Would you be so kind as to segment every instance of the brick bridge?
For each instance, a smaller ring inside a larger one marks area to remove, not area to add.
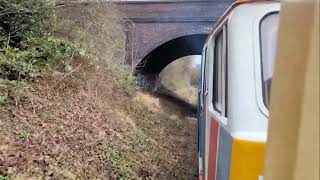
[[[234,0],[178,0],[124,1],[111,1],[102,1],[106,3],[112,3],[114,8],[119,10],[123,20],[123,25],[126,32],[126,50],[125,59],[126,63],[130,65],[139,79],[142,87],[157,89],[159,84],[158,81],[158,75],[169,63],[181,57],[191,55],[200,55],[206,38],[212,29],[213,25],[228,7],[232,4]],[[83,13],[89,13],[84,11],[93,4],[95,4],[95,1],[87,0],[65,0],[60,3],[61,6],[71,4],[74,2],[78,5],[68,7],[66,12],[70,11],[69,18],[76,19]]]
[[[189,55],[200,55],[205,39],[211,30],[213,25],[228,7],[232,4],[233,0],[213,0],[209,1],[185,0],[176,0],[174,1],[130,1],[116,2],[117,8],[123,15],[127,38],[126,45],[126,63],[130,65],[141,74],[157,75],[164,67],[173,61],[181,57]]]

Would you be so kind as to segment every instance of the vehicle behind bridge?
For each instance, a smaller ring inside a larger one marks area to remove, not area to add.
[[[274,68],[277,35],[280,6],[280,2],[268,1],[244,1],[242,2],[237,2],[228,9],[215,26],[212,33],[209,36],[203,50],[199,96],[199,178],[205,180],[258,180],[263,178],[265,147],[267,137],[269,114],[269,99]]]

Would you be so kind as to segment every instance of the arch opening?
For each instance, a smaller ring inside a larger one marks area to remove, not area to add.
[[[156,48],[143,58],[140,62],[136,67],[136,72],[140,74],[158,74],[169,64],[179,58],[192,55],[201,55],[204,44],[208,34],[191,34],[193,35],[188,35],[180,37],[170,40]]]

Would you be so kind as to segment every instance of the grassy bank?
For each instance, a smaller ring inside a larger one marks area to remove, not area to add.
[[[195,130],[194,122],[185,122],[184,113],[176,114],[180,110],[168,111],[160,107],[173,107],[167,102],[162,102],[162,106],[151,106],[157,99],[137,93],[136,82],[129,69],[123,65],[125,36],[119,23],[119,15],[111,5],[101,3],[84,6],[80,5],[62,5],[58,7],[41,0],[15,1],[0,1],[1,10],[0,19],[8,24],[1,24],[0,69],[0,180],[13,179],[192,179],[196,173],[195,154]]]

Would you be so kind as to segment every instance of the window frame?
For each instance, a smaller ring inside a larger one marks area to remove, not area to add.
[[[211,90],[210,95],[211,93],[211,111],[213,111],[216,116],[219,117],[219,121],[226,125],[228,120],[227,113],[227,109],[228,109],[227,105],[228,95],[228,79],[227,81],[228,73],[228,69],[227,64],[228,66],[227,60],[228,62],[227,49],[227,21],[228,23],[227,19],[214,34],[211,39],[213,47],[213,61],[211,65],[212,71],[211,77],[212,81]],[[221,101],[222,99],[221,106],[221,111],[216,108],[215,105],[214,88],[215,90],[215,78],[213,78],[216,61],[215,56],[216,58],[216,39],[219,34],[222,33],[222,51],[221,49],[222,54],[221,69],[221,76],[220,74],[221,80],[221,84],[219,84],[221,87]]]
[[[263,79],[264,73],[263,59],[262,55],[263,51],[262,50],[262,24],[264,20],[270,16],[277,14],[278,14],[279,17],[279,12],[273,11],[268,13],[263,16],[259,23],[259,37],[260,57],[260,61],[261,77],[261,87],[263,102],[265,107],[269,110],[269,108],[266,103],[267,102],[269,106],[270,104],[270,96],[268,100],[265,99],[266,93],[267,93],[264,87],[264,77]]]
[[[262,62],[261,51],[262,53],[261,44],[261,35],[260,31],[261,27],[261,23],[265,17],[266,17],[273,14],[280,14],[280,9],[276,8],[272,10],[267,12],[262,12],[257,16],[256,17],[254,21],[253,31],[254,37],[253,39],[254,43],[254,49],[255,69],[255,78],[256,96],[257,104],[260,110],[264,115],[264,116],[269,117],[269,110],[266,106],[264,102],[263,93],[263,81],[262,66]]]
[[[222,63],[224,57],[223,53],[224,45],[224,37],[223,28],[217,32],[213,39],[213,65],[213,73],[212,82],[213,80],[212,89],[212,102],[214,110],[220,114],[223,114],[223,88],[222,84],[223,80],[222,73],[223,68],[222,67],[223,64]],[[218,49],[217,46],[218,39],[219,41],[221,37],[221,49]],[[217,50],[219,50],[219,53],[221,53],[221,54],[217,54]],[[218,108],[217,105],[218,103],[221,107]],[[216,86],[218,83],[218,89]],[[220,88],[220,84],[221,86],[221,91]],[[221,102],[218,101],[222,100],[221,101]],[[220,61],[221,59],[221,63]]]
[[[201,75],[200,73],[201,78],[200,93],[202,97],[201,97],[203,101],[204,101],[206,88],[206,74],[207,70],[206,72],[207,58],[208,48],[209,47],[205,46],[203,52],[202,60],[201,65]],[[205,103],[203,102],[202,102],[203,105]]]

